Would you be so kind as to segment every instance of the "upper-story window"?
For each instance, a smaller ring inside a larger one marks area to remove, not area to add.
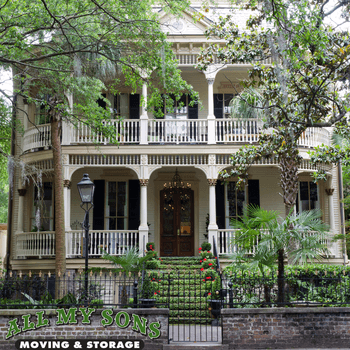
[[[198,103],[191,104],[191,100],[190,96],[183,94],[178,101],[173,94],[169,96],[173,101],[172,107],[166,106],[165,99],[161,108],[165,119],[198,119]]]
[[[122,93],[114,95],[109,93],[107,94],[102,94],[103,97],[108,99],[110,103],[110,106],[113,118],[117,118],[121,117],[124,119],[139,119],[140,115],[140,95],[136,94]],[[106,103],[101,97],[97,102],[101,108],[106,108]]]
[[[54,231],[54,207],[53,182],[43,182],[40,187],[34,186],[33,195],[33,203],[31,215],[31,230],[50,231]]]
[[[216,118],[230,118],[231,116],[231,108],[230,103],[233,98],[235,95],[231,93],[229,94],[215,94],[213,95],[214,101],[214,114]]]
[[[50,123],[50,120],[48,112],[48,106],[46,102],[47,102],[50,96],[48,95],[40,95],[42,96],[37,96],[37,101],[35,105],[35,112],[34,121],[35,125],[40,125]]]

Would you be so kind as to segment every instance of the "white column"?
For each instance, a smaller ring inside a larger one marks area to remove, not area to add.
[[[140,179],[141,194],[140,195],[140,216],[139,237],[139,251],[141,255],[146,248],[146,244],[148,243],[148,231],[149,231],[147,223],[147,193],[148,179]]]
[[[329,201],[329,222],[331,233],[333,234],[335,233],[334,220],[334,210],[333,199],[333,195],[334,189],[330,188],[326,189],[326,191]]]
[[[208,241],[212,246],[212,250],[213,248],[213,238],[215,237],[217,247],[218,249],[218,227],[216,221],[216,187],[217,180],[215,179],[208,179],[209,189],[209,215],[208,236]]]
[[[140,118],[140,144],[148,144],[148,116],[146,108],[147,106],[147,85],[145,82],[142,87],[142,110]]]
[[[71,231],[70,223],[71,219],[71,191],[70,189],[71,185],[71,181],[67,179],[64,180],[64,194],[63,192],[64,198],[64,213],[65,231],[66,251],[66,256],[68,256],[72,250],[71,241],[70,236],[68,236],[66,232]]]
[[[26,193],[26,189],[21,188],[19,189],[18,190],[19,197],[18,212],[18,219],[17,228],[17,232],[24,232],[24,216],[23,218],[24,212],[24,197]]]

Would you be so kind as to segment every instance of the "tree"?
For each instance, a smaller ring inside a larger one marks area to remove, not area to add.
[[[56,270],[65,272],[65,262],[63,202],[63,185],[60,143],[61,126],[63,121],[75,124],[80,120],[92,127],[94,132],[103,133],[112,140],[116,131],[106,127],[103,121],[111,118],[109,108],[102,109],[97,102],[103,90],[117,93],[121,84],[130,86],[133,92],[144,83],[148,84],[149,92],[148,107],[160,104],[160,85],[178,94],[182,92],[192,92],[191,86],[183,81],[173,59],[173,54],[158,20],[156,12],[152,11],[153,0],[137,1],[113,0],[106,2],[95,0],[66,1],[52,0],[24,0],[22,1],[6,1],[1,5],[0,68],[7,69],[12,68],[14,83],[14,93],[12,97],[1,91],[0,107],[9,109],[2,103],[4,98],[10,99],[12,110],[18,110],[17,97],[22,97],[29,103],[35,103],[42,106],[50,116],[55,178],[54,186],[55,198]],[[178,2],[171,0],[163,3],[165,9],[176,14],[187,5],[186,1]],[[0,147],[0,155],[8,157],[6,150]],[[70,103],[70,94],[74,96],[73,103]],[[109,101],[104,98],[105,104],[109,107]]]
[[[287,256],[291,262],[304,264],[315,259],[319,260],[327,254],[327,248],[324,243],[329,235],[325,232],[329,229],[321,220],[321,213],[317,210],[307,211],[294,215],[288,215],[284,220],[278,216],[277,212],[264,210],[258,207],[249,206],[244,210],[244,215],[241,220],[232,220],[232,226],[238,229],[236,236],[232,244],[236,244],[239,248],[238,252],[233,256],[235,263],[247,262],[258,267],[263,274],[265,266],[271,269],[278,260],[278,302],[284,302],[284,260]]]
[[[214,55],[223,63],[231,64],[250,62],[252,66],[248,71],[248,79],[241,81],[243,89],[260,88],[264,102],[262,106],[249,104],[251,107],[262,109],[265,115],[263,127],[265,131],[261,134],[257,145],[250,145],[242,148],[232,156],[232,164],[235,168],[223,176],[238,176],[237,184],[242,186],[247,180],[247,172],[250,165],[264,157],[276,157],[281,171],[281,185],[286,217],[295,203],[298,190],[298,178],[297,171],[302,159],[298,150],[298,138],[310,127],[321,128],[334,126],[338,133],[349,135],[350,130],[347,115],[350,104],[349,94],[350,66],[350,37],[348,32],[331,28],[326,19],[337,10],[341,10],[345,21],[349,20],[350,1],[338,1],[334,4],[327,0],[322,1],[258,0],[240,1],[243,8],[253,11],[243,30],[234,23],[234,16],[223,17],[208,30],[207,35],[225,40],[226,46],[212,45],[202,51],[198,65],[199,69],[205,69],[212,63]],[[342,154],[333,148],[323,146],[318,149],[318,153],[310,158],[315,164],[337,162]],[[319,171],[313,175],[317,179],[326,179],[326,173]],[[266,60],[272,59],[272,64],[265,64]],[[335,155],[330,159],[329,154]]]

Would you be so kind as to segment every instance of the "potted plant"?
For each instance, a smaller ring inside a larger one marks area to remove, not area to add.
[[[155,306],[156,299],[155,297],[157,294],[156,290],[157,286],[156,282],[151,282],[153,281],[151,280],[156,278],[152,278],[152,274],[146,274],[143,278],[141,287],[139,300],[143,308],[150,308]]]

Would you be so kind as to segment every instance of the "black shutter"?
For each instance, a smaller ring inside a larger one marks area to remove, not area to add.
[[[216,185],[216,208],[217,224],[219,229],[225,229],[225,189],[224,182],[220,181],[218,181]]]
[[[93,230],[104,230],[104,217],[105,195],[105,180],[94,180],[95,187],[93,203],[94,203],[93,216]]]
[[[106,109],[106,102],[102,99],[99,98],[97,101],[98,105],[104,109]],[[105,94],[101,94],[105,99],[107,95]]]
[[[140,223],[140,185],[139,180],[129,180],[129,207],[128,228],[130,230],[138,230]]]
[[[139,119],[140,115],[140,95],[138,94],[130,94],[129,97],[129,110],[130,114],[129,115],[129,119]]]
[[[248,194],[249,204],[250,204],[261,207],[260,206],[260,201],[259,184],[259,180],[248,180]]]
[[[223,94],[213,94],[214,98],[214,114],[216,118],[223,118]]]
[[[198,101],[195,101],[194,105],[192,106],[189,105],[188,108],[188,119],[198,119]],[[189,104],[191,100],[190,97],[190,96],[188,98],[189,100]]]

